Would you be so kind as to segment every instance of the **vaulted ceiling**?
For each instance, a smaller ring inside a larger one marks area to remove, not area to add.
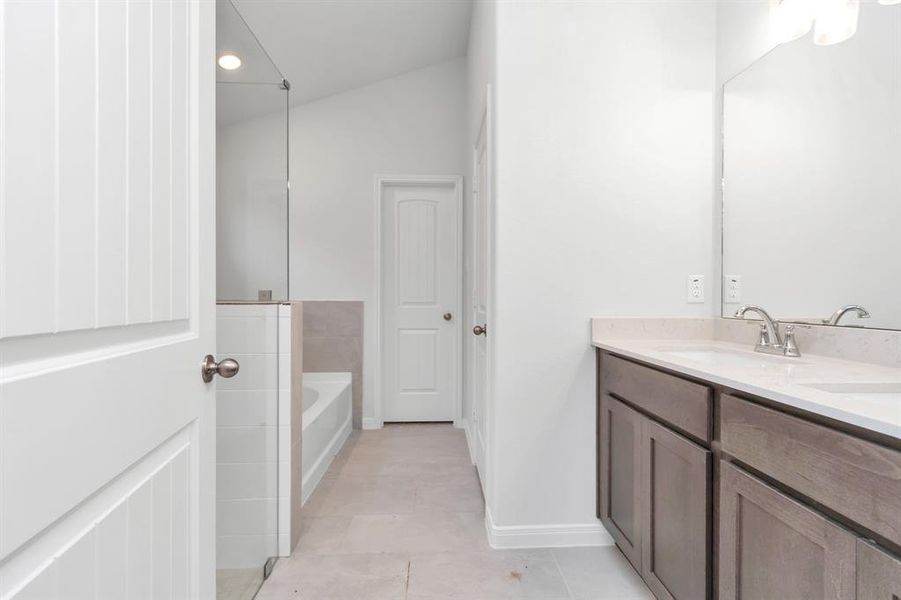
[[[235,5],[278,68],[291,83],[291,104],[302,104],[466,54],[472,5],[472,0],[234,0]]]

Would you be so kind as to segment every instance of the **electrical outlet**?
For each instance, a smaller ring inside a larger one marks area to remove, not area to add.
[[[704,275],[698,274],[693,275],[689,275],[687,281],[687,303],[705,303],[705,296]]]
[[[741,302],[742,290],[742,277],[739,275],[726,275],[724,278],[723,298],[725,303],[730,304],[736,304]]]

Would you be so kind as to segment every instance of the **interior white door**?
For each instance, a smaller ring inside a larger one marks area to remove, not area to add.
[[[489,205],[489,168],[487,112],[486,110],[474,148],[473,215],[474,224],[472,261],[474,278],[472,289],[471,315],[473,326],[472,348],[471,407],[470,424],[471,438],[474,442],[474,457],[483,485],[483,489],[487,489],[485,479],[485,457],[487,433],[487,422],[486,399],[488,380],[488,355],[487,351],[488,321],[488,288],[489,280],[488,257]],[[481,332],[474,327],[481,327]]]
[[[459,339],[460,257],[459,246],[460,178],[433,180],[385,182],[380,187],[381,215],[381,379],[382,383],[381,406],[382,420],[400,422],[454,421],[456,417],[459,371]]]
[[[214,3],[197,0],[1,0],[0,5],[0,599],[174,599],[214,597],[214,385],[201,382],[200,361],[215,347],[214,330]]]

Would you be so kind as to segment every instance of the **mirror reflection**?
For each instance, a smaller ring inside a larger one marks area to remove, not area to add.
[[[762,304],[779,320],[833,325],[901,329],[901,16],[875,4],[862,5],[857,35],[834,46],[817,46],[804,39],[780,45],[724,85],[723,230],[723,316],[731,317],[741,304]]]

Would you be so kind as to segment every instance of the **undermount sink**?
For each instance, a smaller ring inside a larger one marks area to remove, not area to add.
[[[720,348],[702,347],[695,348],[659,348],[660,351],[673,357],[709,364],[744,367],[762,370],[769,370],[788,371],[797,366],[807,364],[803,361],[797,359],[748,351],[744,352]]]
[[[843,396],[852,399],[870,403],[875,402],[882,403],[887,402],[898,403],[901,411],[901,382],[843,382],[839,383],[814,383],[802,384],[806,387],[829,393]]]

